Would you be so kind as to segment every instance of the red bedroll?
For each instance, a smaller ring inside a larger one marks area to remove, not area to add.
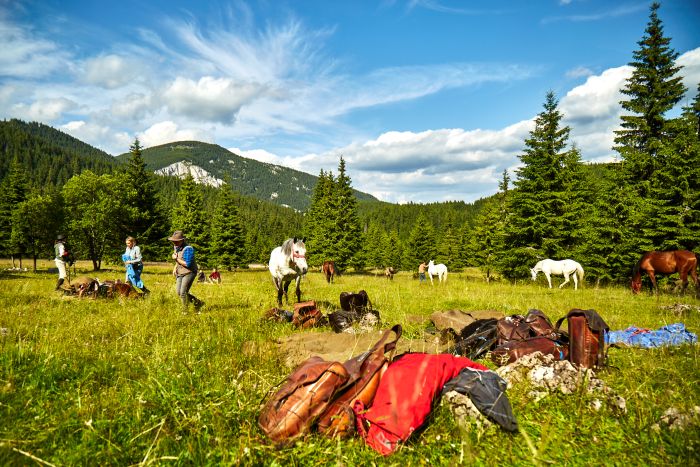
[[[392,362],[382,377],[371,407],[366,409],[361,401],[357,401],[353,407],[356,417],[357,430],[367,444],[382,455],[389,455],[397,449],[398,443],[409,438],[412,433],[421,426],[431,411],[435,400],[445,383],[457,375],[463,368],[468,367],[480,370],[488,370],[488,368],[465,357],[458,357],[448,354],[435,354],[409,353],[399,357]]]

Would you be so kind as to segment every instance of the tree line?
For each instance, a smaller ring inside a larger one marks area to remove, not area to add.
[[[619,103],[625,111],[614,141],[620,163],[584,165],[579,149],[569,141],[570,128],[563,125],[556,95],[550,91],[525,143],[514,181],[504,170],[497,195],[470,204],[461,202],[398,205],[358,200],[341,155],[337,175],[321,170],[307,211],[302,213],[235,193],[228,184],[218,189],[196,184],[193,179],[157,176],[146,169],[139,140],[133,142],[126,164],[109,165],[98,151],[91,153],[75,142],[81,157],[68,158],[64,170],[47,163],[57,151],[49,141],[29,151],[18,144],[6,144],[5,155],[13,155],[0,186],[0,250],[6,254],[37,258],[49,254],[57,231],[67,232],[79,258],[90,259],[97,270],[104,260],[118,262],[120,248],[127,234],[138,238],[147,260],[167,260],[169,244],[165,239],[175,229],[183,230],[197,249],[202,265],[232,268],[267,261],[271,250],[289,236],[306,237],[309,265],[318,266],[325,260],[333,260],[341,269],[392,268],[414,271],[420,262],[432,259],[451,268],[481,267],[486,278],[501,277],[512,279],[528,277],[530,267],[543,258],[572,258],[583,264],[588,278],[600,282],[624,281],[643,250],[696,249],[700,240],[700,100],[698,96],[676,116],[668,115],[688,92],[678,75],[677,54],[671,47],[658,16],[659,4],[653,3],[645,32],[632,59],[633,73],[621,91],[626,98]],[[72,174],[61,183],[51,178],[50,173]],[[42,170],[27,173],[27,158]]]
[[[488,280],[496,276],[514,279],[529,277],[529,270],[538,260],[573,258],[584,265],[588,278],[598,282],[616,282],[629,280],[632,267],[645,250],[696,249],[700,241],[700,86],[694,99],[677,117],[668,115],[683,99],[687,91],[678,73],[677,54],[671,47],[658,15],[659,3],[651,5],[648,25],[630,64],[634,71],[623,89],[621,128],[615,132],[615,150],[620,156],[620,163],[583,165],[579,148],[569,142],[571,128],[563,125],[556,95],[552,91],[546,94],[543,109],[535,118],[535,126],[526,139],[514,182],[504,171],[497,195],[479,202],[478,209],[460,211],[469,215],[459,220],[449,210],[431,218],[415,208],[410,211],[412,228],[407,230],[397,214],[401,208],[376,206],[364,212],[364,230],[355,224],[357,218],[349,212],[357,209],[356,204],[346,198],[348,182],[342,159],[337,179],[322,170],[306,224],[312,252],[319,254],[316,263],[328,258],[345,265],[398,268],[414,270],[420,262],[433,259],[450,267],[479,266]]]

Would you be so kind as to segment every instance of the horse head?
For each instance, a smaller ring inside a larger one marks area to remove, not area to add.
[[[293,244],[291,249],[290,262],[293,264],[295,269],[302,275],[306,274],[308,270],[308,267],[306,259],[306,250],[305,245],[303,239],[299,239],[293,238]]]
[[[635,294],[639,294],[641,290],[642,284],[641,279],[639,280],[634,280],[634,278],[631,282],[631,288],[633,293]]]
[[[533,281],[535,281],[538,273],[536,269],[535,268],[531,268],[530,270],[531,274],[531,277]]]

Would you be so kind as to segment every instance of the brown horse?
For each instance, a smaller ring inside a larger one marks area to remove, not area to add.
[[[697,265],[698,263],[696,254],[687,250],[673,250],[661,252],[657,251],[652,251],[644,253],[637,265],[634,266],[631,286],[633,293],[639,293],[641,289],[641,278],[643,271],[648,275],[651,281],[651,289],[658,293],[658,289],[656,281],[656,274],[672,274],[678,272],[682,283],[682,291],[685,290],[688,284],[688,274],[692,279],[696,288],[696,292],[700,290],[698,282]]]
[[[322,266],[322,272],[324,275],[328,283],[332,283],[334,279],[335,273],[336,275],[335,265],[333,261],[324,261],[323,265]]]

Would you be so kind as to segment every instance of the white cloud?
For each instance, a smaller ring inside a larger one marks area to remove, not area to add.
[[[78,105],[74,102],[65,98],[55,98],[53,99],[45,99],[37,100],[30,104],[20,103],[13,105],[11,109],[11,113],[14,117],[30,121],[51,122],[58,120],[66,112],[75,109]]]
[[[113,155],[121,154],[128,151],[129,146],[133,143],[133,139],[128,133],[121,131],[116,131],[112,128],[105,126],[101,126],[94,123],[81,120],[75,120],[58,127],[63,131],[78,139]]]
[[[690,90],[690,95],[693,96],[696,94],[700,80],[700,47],[684,53],[677,58],[677,65],[683,66],[682,73],[684,85]]]
[[[226,149],[240,156],[250,159],[256,160],[261,162],[291,167],[295,164],[290,164],[290,160],[286,160],[283,158],[268,151],[261,149],[245,150],[234,147]]]
[[[139,76],[141,67],[132,59],[128,59],[114,54],[110,54],[89,59],[84,64],[85,71],[83,77],[86,82],[103,88],[112,89],[118,88],[126,85]]]
[[[141,119],[150,113],[154,108],[154,100],[152,96],[139,93],[132,93],[123,97],[115,99],[112,103],[110,111],[112,115],[119,118],[129,118],[135,120]]]
[[[590,76],[594,74],[592,70],[584,66],[580,66],[569,70],[566,72],[566,76],[573,79]]]
[[[164,100],[173,112],[193,118],[198,118],[210,121],[217,121],[223,123],[231,123],[242,106],[251,100],[261,92],[261,86],[245,83],[237,83],[227,78],[215,78],[207,76],[195,81],[180,77],[176,78],[164,93]]]
[[[212,139],[208,132],[198,129],[180,129],[177,124],[171,121],[164,121],[155,124],[137,136],[144,147],[151,147],[171,142],[193,140],[205,142],[212,142]]]
[[[41,38],[31,29],[13,24],[0,14],[0,58],[0,76],[5,76],[19,78],[36,78],[50,76],[56,72],[64,71],[70,68],[70,57],[68,53],[62,50],[54,42]]]

